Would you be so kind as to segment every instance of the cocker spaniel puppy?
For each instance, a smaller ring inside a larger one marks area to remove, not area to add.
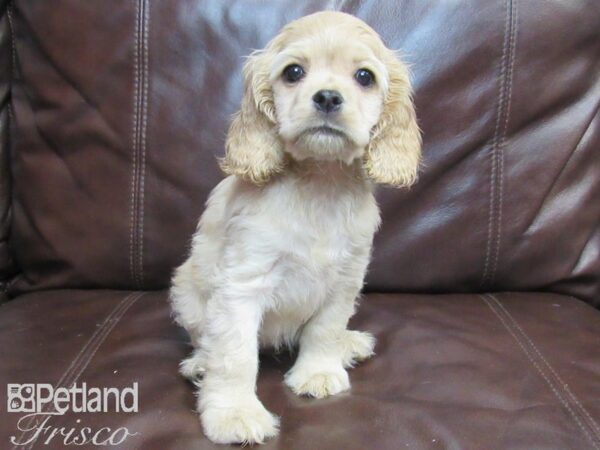
[[[259,347],[299,346],[298,358],[283,380],[295,394],[321,398],[350,389],[347,368],[372,355],[375,339],[368,333],[346,329],[353,314],[370,258],[373,236],[381,220],[373,192],[375,183],[406,187],[416,180],[421,141],[413,106],[407,68],[368,25],[353,16],[337,12],[319,12],[289,23],[263,50],[252,53],[244,68],[245,93],[240,110],[233,118],[228,133],[222,168],[228,176],[212,191],[194,237],[190,256],[174,273],[170,297],[177,322],[188,331],[195,351],[181,363],[181,373],[196,380],[199,388],[198,407],[206,435],[215,443],[260,443],[278,432],[278,419],[264,407],[255,394]]]

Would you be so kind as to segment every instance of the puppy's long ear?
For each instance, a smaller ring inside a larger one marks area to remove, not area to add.
[[[421,151],[421,136],[416,120],[416,115],[412,99],[408,70],[392,51],[386,49],[385,63],[387,67],[389,79],[388,89],[379,121],[373,129],[370,143],[367,149],[364,164],[368,176],[375,182],[400,187],[406,187],[411,185],[416,181]]]
[[[256,184],[264,184],[274,174],[283,170],[284,164],[284,157],[281,143],[276,131],[276,118],[272,91],[269,79],[269,53],[267,49],[253,53],[248,59],[243,69],[244,85],[244,95],[241,108],[233,117],[228,132],[226,140],[226,153],[220,164],[223,171],[229,175],[238,175]]]

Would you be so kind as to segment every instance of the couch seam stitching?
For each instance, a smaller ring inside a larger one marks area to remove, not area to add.
[[[498,140],[503,108],[505,92],[506,64],[511,12],[511,4],[510,0],[506,0],[506,13],[503,37],[502,53],[500,63],[500,71],[497,78],[498,86],[498,92],[496,112],[496,121],[491,144],[491,152],[490,185],[488,223],[488,227],[486,247],[486,254],[484,264],[484,268],[480,285],[485,286],[488,278],[490,261],[492,249],[493,232],[495,220],[496,200],[497,164]]]
[[[497,230],[494,258],[490,273],[490,284],[493,284],[495,280],[501,247],[502,216],[503,212],[504,188],[504,145],[505,145],[511,108],[514,66],[516,55],[516,47],[518,32],[518,0],[513,0],[511,3],[512,8],[511,19],[511,32],[508,51],[510,60],[506,77],[507,93],[505,100],[504,114],[505,118],[498,145],[498,150],[497,155],[499,168]]]
[[[75,383],[91,362],[99,349],[105,341],[108,336],[116,326],[124,315],[129,309],[144,293],[139,292],[137,296],[135,295],[129,298],[128,301],[123,300],[122,306],[115,315],[108,320],[101,334],[98,335],[98,339],[94,342],[94,346],[92,351],[86,355],[83,355],[76,365],[77,369],[73,369],[73,374],[66,384],[71,385]],[[38,440],[36,438],[26,450],[31,450]]]
[[[137,274],[134,257],[136,236],[135,235],[135,228],[137,220],[136,216],[137,192],[137,155],[138,139],[139,89],[139,65],[138,61],[139,43],[139,1],[136,1],[134,36],[133,69],[134,74],[132,134],[132,164],[131,175],[130,196],[129,251],[129,258],[130,274],[133,284],[137,286]]]
[[[139,190],[138,211],[139,218],[138,225],[138,263],[139,285],[142,286],[144,282],[144,266],[143,262],[144,242],[144,218],[145,210],[144,206],[145,190],[146,140],[148,108],[149,48],[148,40],[149,32],[149,14],[150,3],[144,0],[143,19],[144,24],[143,29],[143,58],[144,74],[142,88],[142,112],[141,135],[141,143],[140,147],[141,159],[140,169],[141,175]]]
[[[11,64],[12,62],[11,73],[13,79],[16,78],[16,69],[17,65],[16,60],[17,56],[16,49],[16,44],[15,33],[12,15],[13,1],[11,0],[7,6],[7,16],[9,25],[11,42]]]
[[[128,301],[130,299],[137,294],[139,294],[134,301],[144,293],[136,292],[132,292],[121,299],[121,300],[109,313],[105,318],[100,326],[94,332],[81,348],[74,358],[71,361],[68,367],[59,378],[55,386],[56,388],[64,386],[66,384],[67,380],[79,365],[79,360],[81,360],[87,349],[91,348],[102,333],[107,325],[120,311]],[[13,444],[13,450],[21,447]],[[31,424],[35,420],[32,418],[27,425]],[[20,438],[25,434],[22,431]]]
[[[592,444],[596,450],[600,450],[593,437],[583,424],[568,402],[560,393],[550,378],[535,360],[519,337],[498,311],[493,306],[489,297],[496,299],[492,296],[488,294],[486,295],[479,295],[479,296],[496,316],[504,327],[514,339],[525,354],[527,358],[540,374],[557,398],[567,410],[571,416],[587,438]]]
[[[133,304],[146,293],[141,292],[137,292],[137,295],[133,295],[128,300],[123,302],[122,306],[114,316],[109,319],[102,333],[96,341],[92,351],[80,359],[77,365],[77,372],[69,383],[74,383],[81,375],[89,365],[93,358],[108,336],[120,321],[120,320]]]
[[[144,59],[144,13],[146,5],[145,0],[138,0],[138,10],[137,17],[138,35],[137,46],[138,68],[137,117],[136,156],[137,160],[136,173],[136,186],[135,211],[134,238],[133,248],[133,264],[135,268],[137,289],[141,288],[141,278],[139,260],[140,224],[140,204],[142,145],[143,133],[143,124],[144,104],[145,100],[144,95],[145,64]]]
[[[520,333],[526,340],[545,365],[558,381],[567,394],[579,409],[582,414],[588,419],[588,424],[592,428],[597,439],[600,441],[600,428],[586,409],[578,400],[576,396],[572,393],[568,386],[551,365],[539,350],[533,341],[499,299],[493,295],[488,295],[494,300],[505,313]]]
[[[93,343],[103,331],[103,325],[120,309],[122,305],[133,293],[132,293],[122,299],[112,311],[108,314],[100,327],[96,329],[92,335],[80,349],[76,356],[72,360],[55,385],[57,387],[63,387],[70,375],[78,364],[78,360],[81,358],[87,348],[91,347]],[[28,421],[27,426],[34,422],[35,418]],[[19,447],[15,444],[12,449],[14,450]],[[20,441],[24,434],[22,431],[19,440]],[[33,442],[27,446],[31,449]],[[45,410],[42,407],[42,412]]]
[[[11,66],[9,76],[9,87],[10,99],[7,104],[8,125],[7,123],[8,141],[10,147],[10,144],[12,135],[11,130],[15,123],[12,105],[12,96],[13,82],[16,78],[17,71],[16,35],[12,16],[13,0],[10,0],[7,4],[6,11],[9,33],[11,44]],[[10,280],[10,276],[7,279],[0,280],[0,290],[4,295],[8,295]],[[7,208],[6,216],[10,224],[10,218],[12,214],[12,203],[9,198],[9,204]],[[10,228],[7,235],[2,239],[0,239],[0,244],[5,244],[8,249]],[[7,265],[9,272],[12,265],[14,268],[14,262],[9,251]],[[11,187],[9,185],[9,192],[11,191]]]

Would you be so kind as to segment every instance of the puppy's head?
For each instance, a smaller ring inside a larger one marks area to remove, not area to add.
[[[421,141],[412,100],[407,68],[368,25],[353,16],[337,12],[321,12],[304,17],[289,24],[263,50],[255,52],[249,57],[244,69],[245,92],[240,111],[233,118],[226,141],[226,154],[221,166],[226,173],[239,175],[257,184],[265,183],[273,175],[284,170],[290,159],[336,160],[348,164],[361,158],[367,176],[376,182],[397,186],[408,186],[415,181],[419,162]]]

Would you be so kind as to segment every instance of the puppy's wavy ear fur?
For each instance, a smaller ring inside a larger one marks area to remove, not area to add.
[[[220,162],[222,170],[229,175],[237,175],[258,185],[266,183],[274,174],[282,171],[285,163],[282,145],[276,131],[276,119],[273,95],[269,78],[269,51],[266,49],[252,53],[246,63],[243,70],[244,84],[244,95],[240,110],[233,116],[226,139],[226,151],[225,156]]]
[[[373,129],[370,143],[367,149],[364,164],[365,169],[369,177],[377,183],[386,184],[398,187],[408,187],[416,181],[421,152],[421,136],[416,120],[416,115],[412,98],[408,70],[392,51],[386,49],[385,65],[388,71],[389,80],[388,89],[383,108],[379,121]]]

